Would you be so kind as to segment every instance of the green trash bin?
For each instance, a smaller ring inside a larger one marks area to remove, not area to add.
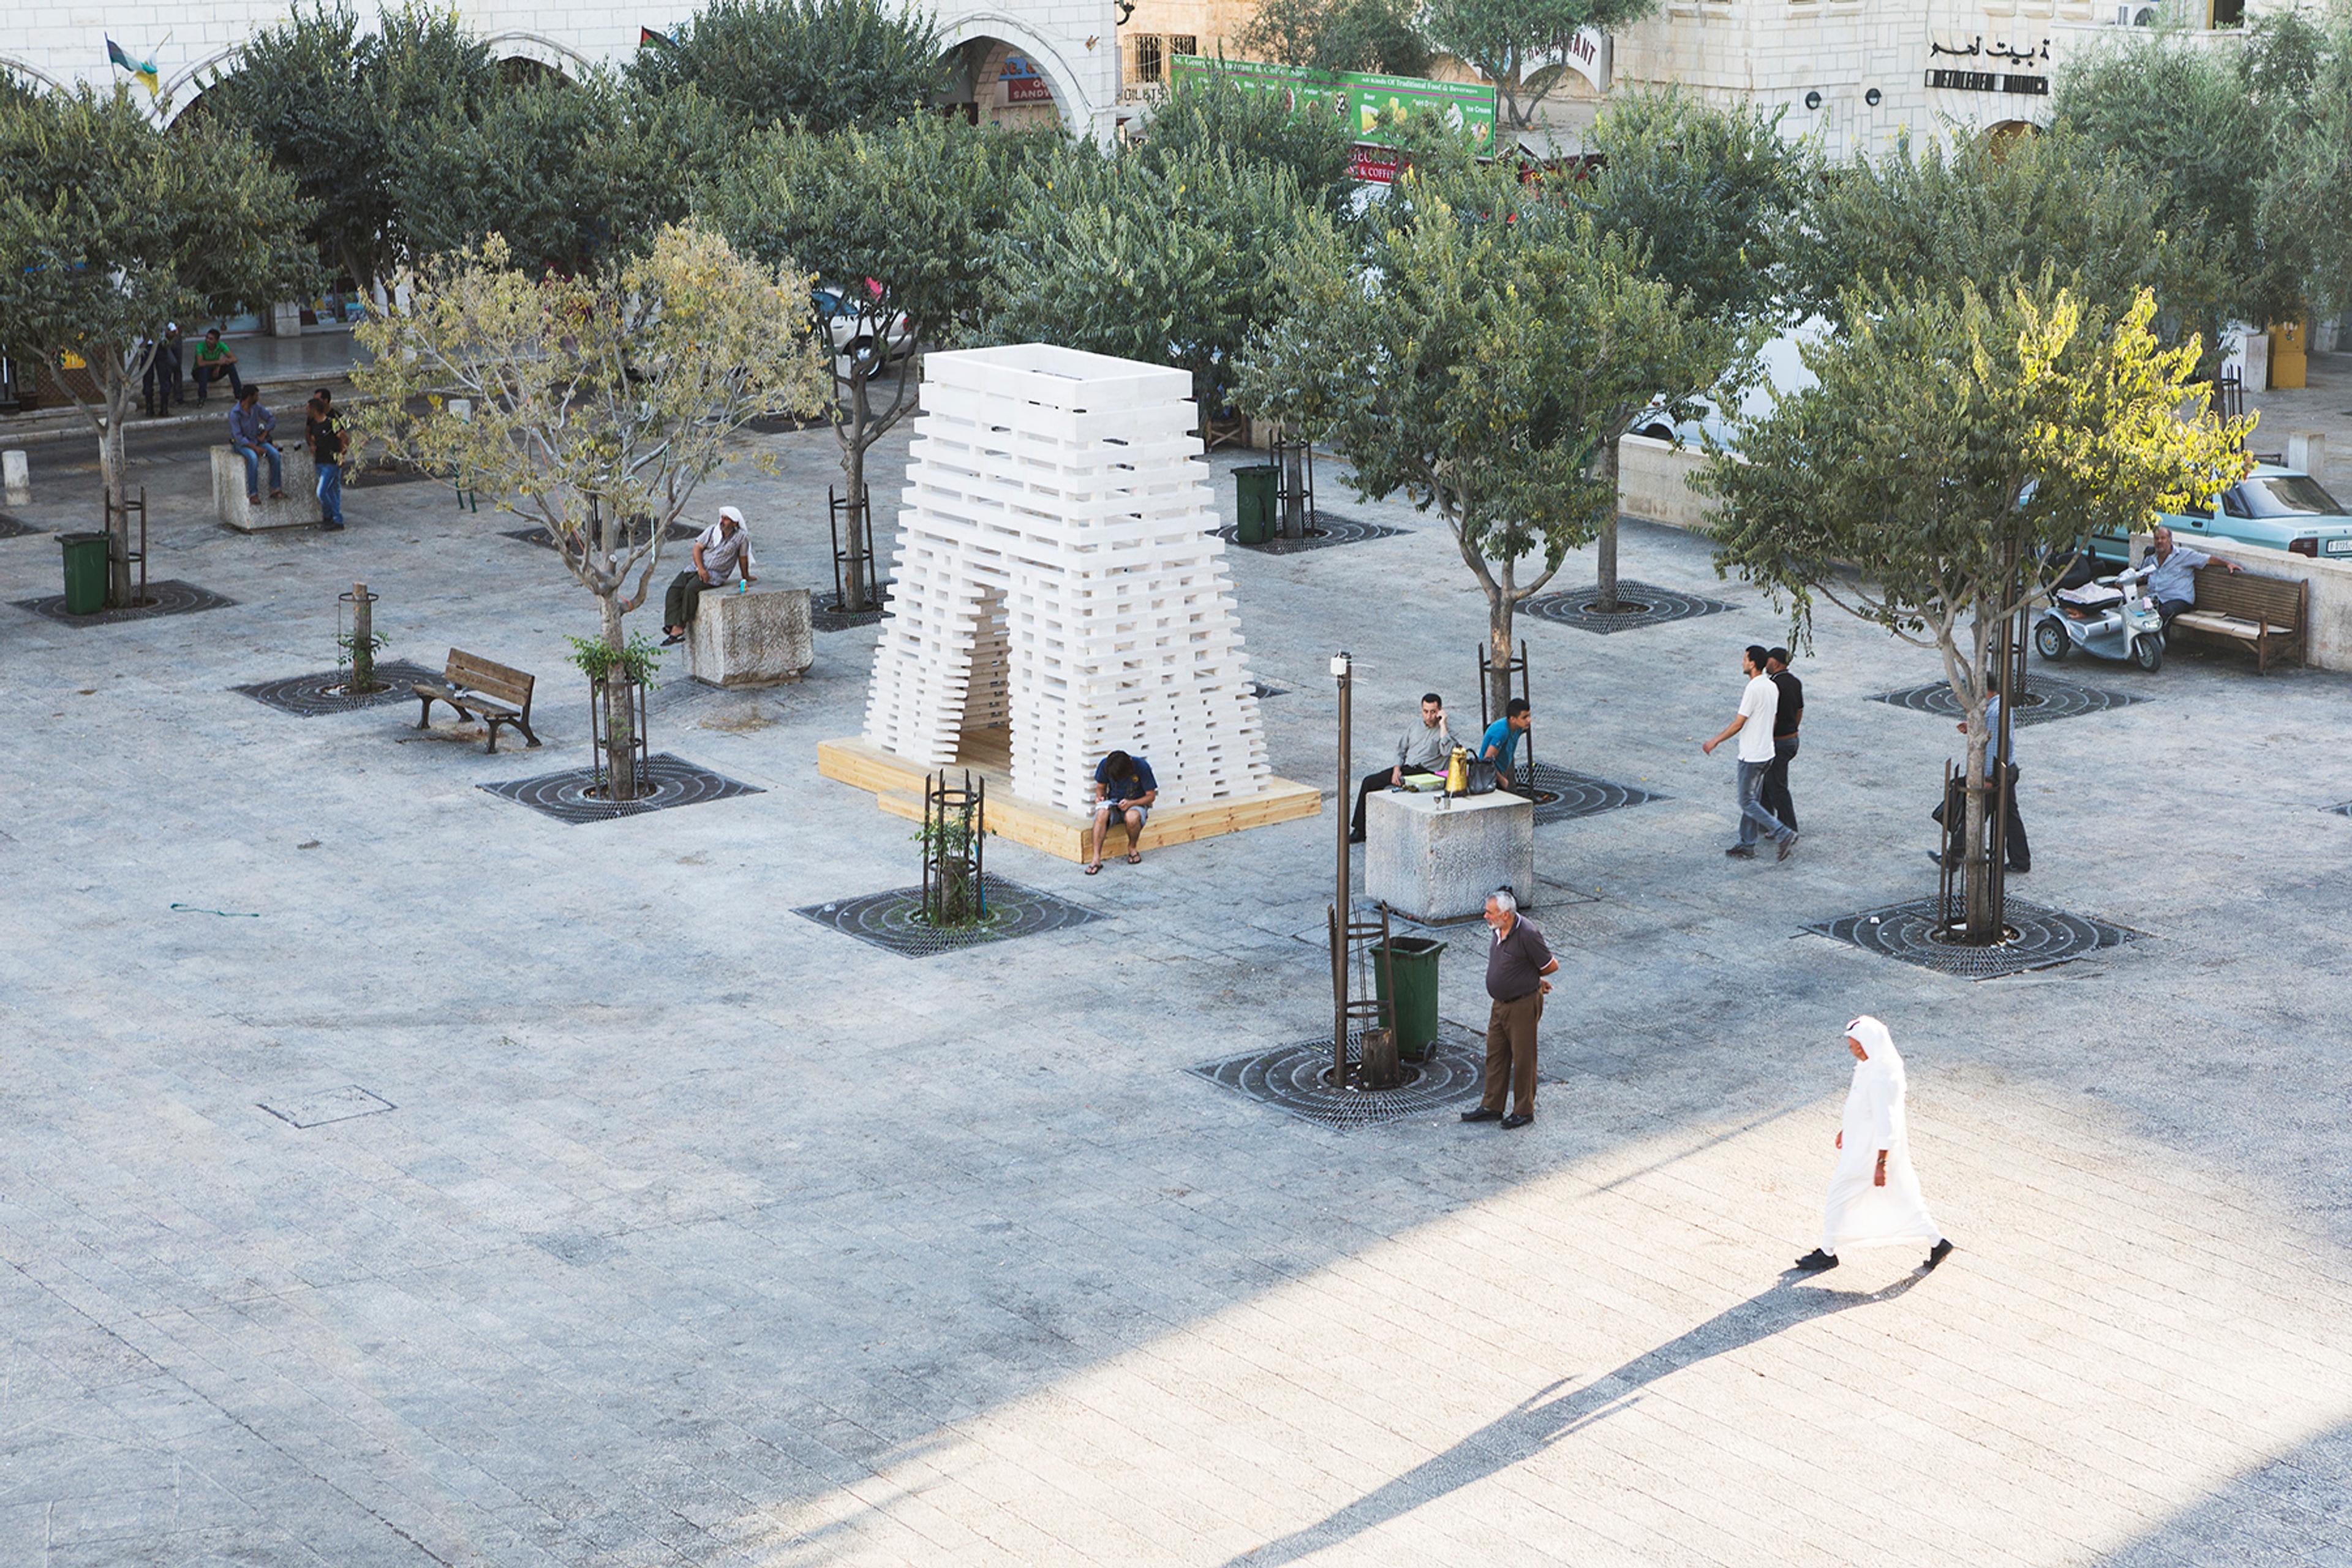
[[[65,607],[69,614],[90,615],[104,608],[110,563],[109,535],[103,532],[73,532],[59,535],[63,554]]]
[[[1394,1030],[1400,1058],[1411,1061],[1423,1060],[1438,1028],[1438,986],[1439,957],[1447,944],[1432,939],[1393,936],[1385,945],[1375,945],[1372,952],[1381,1026]],[[1391,973],[1397,998],[1392,1008],[1391,995]]]
[[[1277,502],[1277,469],[1273,464],[1243,466],[1235,469],[1239,543],[1262,546],[1276,535]]]

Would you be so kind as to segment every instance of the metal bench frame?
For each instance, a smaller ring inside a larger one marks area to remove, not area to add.
[[[487,754],[495,752],[499,726],[511,725],[520,730],[530,749],[541,746],[529,721],[535,677],[453,647],[446,660],[443,683],[413,682],[411,690],[422,700],[418,730],[429,728],[430,709],[435,700],[444,701],[462,718],[479,718],[488,727]]]

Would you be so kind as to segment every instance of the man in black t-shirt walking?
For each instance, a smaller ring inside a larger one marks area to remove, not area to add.
[[[1790,671],[1790,650],[1776,647],[1769,651],[1765,670],[1780,690],[1773,731],[1774,756],[1767,770],[1759,794],[1759,804],[1793,832],[1797,829],[1797,819],[1788,784],[1789,765],[1799,751],[1799,732],[1804,710],[1802,682]]]

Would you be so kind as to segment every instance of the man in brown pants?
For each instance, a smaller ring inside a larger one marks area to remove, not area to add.
[[[1543,997],[1552,988],[1545,977],[1559,968],[1539,931],[1517,914],[1515,894],[1504,888],[1487,898],[1484,918],[1493,931],[1486,980],[1491,1001],[1483,1100],[1479,1108],[1461,1114],[1465,1123],[1500,1120],[1503,1129],[1517,1129],[1532,1121],[1537,1074],[1537,1038]],[[1507,1089],[1515,1110],[1504,1115]]]

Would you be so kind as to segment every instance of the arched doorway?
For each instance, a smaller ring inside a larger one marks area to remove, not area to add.
[[[2021,139],[2039,134],[2040,127],[2025,120],[2010,120],[1998,122],[1985,128],[1981,135],[1985,146],[1997,161],[2005,158],[2010,149]]]
[[[989,14],[969,16],[947,28],[945,36],[951,80],[940,103],[948,112],[960,112],[976,123],[1018,128],[1058,125],[1095,137],[1108,132],[1096,103],[1086,92],[1083,76],[1059,50],[1008,16]]]

